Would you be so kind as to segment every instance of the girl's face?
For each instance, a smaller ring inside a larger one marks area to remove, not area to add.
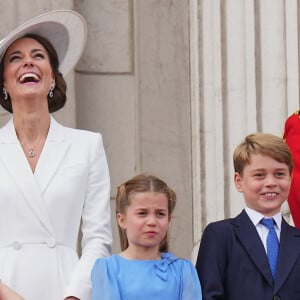
[[[8,49],[4,58],[4,86],[11,97],[13,105],[14,99],[20,97],[31,97],[36,95],[40,98],[47,98],[50,88],[50,86],[54,84],[54,78],[47,51],[39,42],[31,38],[21,38],[13,43]]]
[[[130,205],[128,206],[125,214],[119,213],[117,216],[118,222],[121,228],[126,230],[129,245],[128,249],[133,253],[138,253],[139,250],[146,251],[153,250],[159,253],[159,248],[160,244],[167,232],[170,220],[168,209],[168,200],[163,193],[151,192],[138,192],[130,196]]]
[[[247,206],[257,211],[266,216],[272,216],[280,211],[282,203],[287,199],[291,182],[291,178],[288,167],[285,163],[281,163],[268,156],[265,156],[260,154],[252,155],[250,163],[244,167],[243,175],[236,173],[235,176],[235,184],[238,191],[243,193]]]

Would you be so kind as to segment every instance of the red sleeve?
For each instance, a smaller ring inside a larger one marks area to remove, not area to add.
[[[290,149],[293,157],[294,162],[294,166],[292,182],[288,200],[289,205],[292,216],[296,227],[300,228],[300,109],[290,116],[289,116],[285,122],[284,131],[284,138]]]

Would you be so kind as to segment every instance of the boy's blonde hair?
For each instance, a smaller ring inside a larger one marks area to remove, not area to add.
[[[262,133],[253,133],[246,136],[243,142],[240,143],[235,150],[233,156],[234,171],[242,175],[245,166],[250,163],[251,155],[255,154],[259,154],[263,155],[268,156],[279,162],[287,165],[291,175],[293,168],[293,162],[292,155],[288,146],[285,141],[281,138],[272,134]]]

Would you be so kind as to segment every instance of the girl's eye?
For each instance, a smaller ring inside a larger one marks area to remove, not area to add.
[[[144,211],[141,211],[137,213],[139,214],[137,215],[144,216],[146,215],[146,212]]]
[[[166,216],[166,212],[162,211],[160,212],[159,212],[156,214],[160,217],[162,217]]]

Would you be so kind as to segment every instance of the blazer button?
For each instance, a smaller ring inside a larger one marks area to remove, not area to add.
[[[273,298],[273,300],[281,300],[281,297],[277,295],[276,294]]]
[[[49,238],[46,243],[46,245],[50,248],[54,248],[56,245],[56,240],[53,238]]]
[[[20,250],[22,248],[22,244],[21,243],[17,241],[13,241],[12,243],[12,247],[16,250]]]

